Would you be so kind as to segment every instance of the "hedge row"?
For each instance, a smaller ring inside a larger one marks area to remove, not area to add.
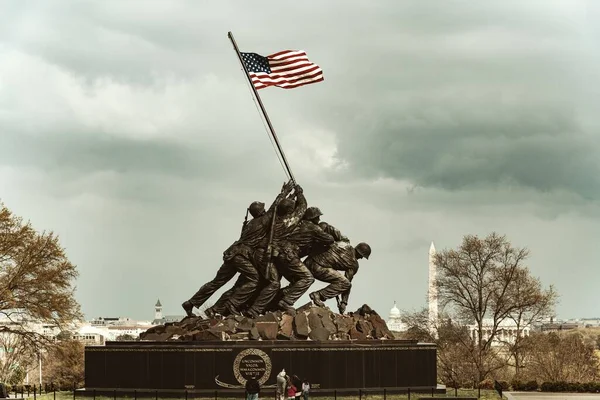
[[[592,393],[600,393],[600,382],[579,383],[559,382],[543,382],[540,386],[541,391],[548,392],[569,392]]]
[[[29,385],[25,384],[21,385],[13,385],[5,384],[5,387],[8,393],[12,394],[16,392],[16,393],[33,394],[34,390],[39,394],[41,389],[42,393],[48,393],[54,391],[69,391],[73,390],[73,385],[44,384],[41,388],[39,384],[33,384]]]
[[[579,383],[561,382],[544,382],[540,386],[536,380],[526,381],[515,380],[510,383],[506,381],[497,381],[501,386],[503,391],[513,390],[514,391],[537,391],[539,390],[543,392],[568,392],[591,393],[600,393],[600,382]],[[487,379],[482,381],[479,386],[481,389],[494,390],[494,380]],[[449,389],[454,387],[453,383],[447,383],[446,385]],[[457,385],[459,386],[466,387],[463,385]]]
[[[534,380],[529,381],[525,382],[524,381],[514,380],[511,384],[512,390],[517,391],[537,391],[539,388],[538,382]]]

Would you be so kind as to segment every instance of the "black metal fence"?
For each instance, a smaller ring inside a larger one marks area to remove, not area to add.
[[[153,399],[157,400],[167,398],[191,400],[190,399],[220,400],[244,397],[244,392],[239,390],[216,390],[212,391],[206,390],[153,390],[145,389],[141,390],[121,389],[79,389],[75,384],[70,390],[62,390],[53,383],[42,385],[25,385],[13,388],[9,393],[9,398],[30,398],[37,399],[40,395],[45,400],[66,400],[72,398],[73,400],[85,398],[91,400],[104,399]],[[417,400],[424,397],[446,396],[459,398],[458,393],[455,389],[453,395],[442,389],[435,389],[427,390],[422,388],[392,389],[384,388],[380,389],[357,389],[331,390],[317,389],[311,390],[310,397],[321,398],[325,397],[335,400],[353,398],[360,400],[367,400],[374,397],[388,400],[399,395],[410,400]],[[277,395],[274,389],[261,390],[261,399],[276,399]]]

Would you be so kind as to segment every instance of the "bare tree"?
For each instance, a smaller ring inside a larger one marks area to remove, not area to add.
[[[80,308],[74,297],[74,281],[78,275],[76,268],[67,258],[64,249],[60,246],[58,237],[51,232],[36,233],[29,222],[24,223],[22,219],[15,216],[0,202],[0,316],[5,320],[0,327],[0,334],[18,337],[22,344],[36,353],[43,347],[47,346],[51,341],[35,329],[35,323],[42,323],[61,327],[81,317]]]
[[[468,330],[464,325],[453,322],[450,318],[438,320],[437,333],[438,357],[438,375],[446,385],[456,388],[470,386],[477,377],[477,372],[472,362],[470,362],[474,355],[473,341],[469,334]]]
[[[429,321],[429,317],[428,310],[425,308],[415,312],[402,311],[401,320],[407,329],[401,333],[401,338],[407,340],[417,340],[423,342],[435,342],[435,338],[432,334],[432,321]]]
[[[451,320],[447,315],[443,315],[436,321],[430,321],[428,309],[426,308],[415,312],[403,312],[401,320],[408,329],[402,333],[402,339],[409,339],[437,343],[437,368],[439,380],[450,387],[464,387],[472,384],[478,378],[472,362],[474,347],[474,342],[470,336],[466,327]]]
[[[22,382],[11,382],[15,371],[27,369],[27,366],[31,364],[36,358],[36,354],[28,344],[29,343],[20,336],[5,332],[0,334],[0,348],[4,355],[0,361],[0,381],[4,382],[19,383]]]
[[[523,351],[527,343],[523,342],[525,338],[523,328],[534,324],[554,314],[555,307],[557,302],[558,296],[552,285],[547,289],[543,289],[540,280],[531,276],[525,267],[516,271],[514,284],[510,285],[510,295],[515,303],[513,310],[508,314],[508,318],[514,322],[516,329],[516,333],[513,339],[506,343],[509,350],[514,361],[515,375],[515,379],[520,379],[520,374],[524,356]]]
[[[72,388],[74,383],[80,388],[84,381],[84,351],[85,347],[81,342],[74,340],[66,340],[57,343],[51,346],[45,356],[44,369],[44,375],[47,381],[53,382],[58,388],[65,389]]]
[[[593,345],[584,343],[583,337],[580,332],[570,333],[563,333],[551,332],[546,334],[538,333],[532,335],[524,341],[528,343],[524,348],[526,352],[526,367],[528,378],[548,382],[578,382],[582,383],[594,381],[599,378],[598,370],[599,362]]]
[[[439,300],[445,312],[458,322],[475,324],[475,337],[465,344],[473,349],[469,357],[477,372],[477,379],[479,383],[492,372],[503,366],[502,358],[498,356],[498,350],[493,348],[492,344],[499,331],[501,323],[519,310],[534,306],[531,301],[525,301],[517,295],[518,291],[517,287],[524,278],[529,276],[529,272],[523,264],[530,252],[524,248],[513,248],[505,236],[493,233],[482,239],[472,235],[465,236],[460,246],[455,250],[444,250],[437,253],[435,258],[438,274],[437,284]]]

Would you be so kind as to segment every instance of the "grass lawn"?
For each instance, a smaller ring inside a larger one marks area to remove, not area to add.
[[[498,394],[492,390],[481,390],[481,400],[500,400]],[[469,389],[458,389],[458,397],[477,397],[477,390]],[[74,400],[73,392],[56,392],[56,400]],[[384,400],[383,395],[367,394],[362,394],[362,400]],[[401,395],[386,395],[386,400],[408,400],[407,394]],[[215,400],[214,396],[209,397],[205,396],[196,396],[192,393],[188,393],[188,399]],[[451,398],[454,397],[454,389],[449,389],[446,395],[440,394],[435,394],[434,398],[445,397]],[[54,400],[55,396],[51,393],[36,396],[40,400]],[[353,396],[337,396],[337,400],[359,400],[359,395]],[[419,397],[432,397],[423,393],[411,393],[411,400],[418,400]],[[80,393],[76,393],[76,400],[93,400],[92,396],[84,396]],[[332,396],[322,397],[315,393],[311,398],[322,400],[335,400]],[[144,397],[141,393],[136,396],[141,399],[153,399],[156,397],[146,394]],[[114,397],[96,396],[96,400],[113,400]],[[117,395],[117,399],[134,399],[133,393],[131,396]],[[274,400],[274,396],[270,395],[259,397],[259,399]],[[240,400],[238,399],[229,398],[225,397],[218,397],[218,400]],[[185,399],[185,393],[178,398]],[[174,398],[163,398],[165,400]],[[159,400],[164,400],[159,396]],[[30,399],[34,398],[31,395]]]

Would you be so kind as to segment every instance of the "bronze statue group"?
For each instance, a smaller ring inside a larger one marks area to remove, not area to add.
[[[240,238],[223,253],[223,262],[214,279],[204,285],[188,300],[181,304],[188,316],[193,316],[193,307],[199,308],[218,290],[238,274],[238,278],[233,287],[224,293],[214,305],[204,310],[207,317],[234,315],[243,315],[253,318],[270,311],[282,311],[295,314],[294,304],[309,288],[315,280],[327,282],[328,286],[309,295],[314,304],[322,307],[327,299],[336,298],[340,315],[345,312],[351,287],[351,282],[359,267],[358,260],[363,258],[368,259],[371,252],[370,246],[364,242],[352,247],[347,237],[332,225],[320,221],[321,211],[316,207],[307,207],[307,201],[300,186],[291,181],[284,184],[280,193],[267,211],[263,202],[254,201],[246,211],[254,218],[244,221]],[[288,281],[289,285],[281,287],[282,276]]]

